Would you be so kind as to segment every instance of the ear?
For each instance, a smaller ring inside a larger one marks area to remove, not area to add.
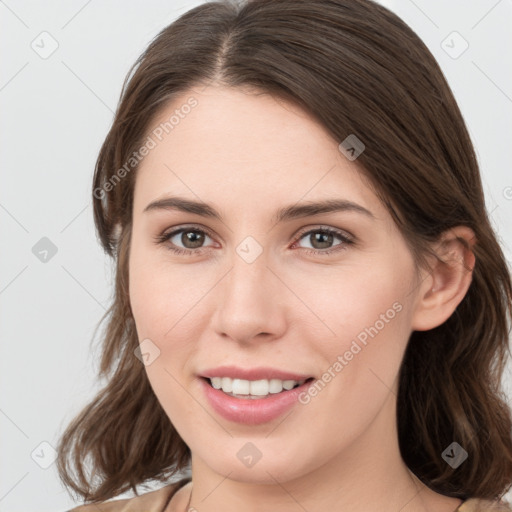
[[[473,231],[467,226],[458,226],[445,231],[434,246],[436,257],[431,259],[431,269],[420,284],[415,308],[412,318],[412,329],[419,331],[430,330],[442,324],[450,317],[464,297],[471,283],[473,270],[475,262],[475,257],[472,249],[477,240]]]

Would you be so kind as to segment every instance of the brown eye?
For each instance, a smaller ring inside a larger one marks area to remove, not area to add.
[[[311,251],[306,247],[304,247],[308,253],[328,255],[331,252],[345,249],[347,245],[354,243],[352,239],[347,235],[340,231],[330,228],[318,228],[306,232],[299,236],[299,240],[305,239],[310,243]],[[341,241],[333,245],[334,241],[336,238]]]
[[[309,235],[309,240],[313,247],[317,249],[325,249],[329,248],[332,244],[335,236],[329,233],[321,232],[317,232]]]
[[[209,246],[203,246],[206,238],[211,238],[207,232],[201,229],[195,228],[186,228],[186,227],[156,236],[155,239],[158,244],[163,244],[167,245],[169,249],[178,254],[187,254],[192,255],[197,254]]]

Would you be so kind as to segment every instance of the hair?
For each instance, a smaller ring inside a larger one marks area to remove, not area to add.
[[[110,307],[100,321],[108,320],[103,337],[99,375],[108,382],[88,405],[72,420],[59,440],[57,464],[61,482],[91,502],[99,502],[116,496],[153,478],[163,482],[189,466],[191,451],[178,434],[154,394],[143,364],[133,355],[139,343],[129,302],[128,267],[136,167],[132,158],[146,141],[155,117],[176,97],[198,86],[245,87],[295,103],[320,122],[338,143],[353,133],[366,145],[356,163],[391,215],[415,257],[414,261],[423,265],[442,232],[463,224],[475,232],[475,261],[470,288],[454,312],[442,325],[428,331],[412,331],[400,369],[396,416],[401,456],[411,471],[429,488],[449,497],[499,499],[512,485],[512,419],[500,381],[507,361],[512,294],[511,274],[488,217],[475,151],[457,103],[436,60],[416,33],[391,11],[371,0],[259,0],[235,2],[227,0],[205,3],[189,10],[157,35],[132,66],[124,82],[114,120],[98,155],[93,180],[94,219],[100,244],[115,263],[115,293]],[[445,462],[441,453],[455,441],[468,452],[468,460],[455,469]],[[86,458],[90,459],[92,474],[87,474]]]

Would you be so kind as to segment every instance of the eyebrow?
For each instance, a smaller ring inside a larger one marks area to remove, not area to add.
[[[363,214],[375,220],[374,214],[370,211],[362,206],[349,200],[335,198],[313,202],[313,201],[297,204],[290,205],[277,210],[272,220],[276,223],[311,216],[328,213],[337,212],[349,211]],[[150,202],[142,212],[147,212],[157,210],[176,210],[216,219],[222,222],[222,216],[210,205],[206,203],[173,196]]]

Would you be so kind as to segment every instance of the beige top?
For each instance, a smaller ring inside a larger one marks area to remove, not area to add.
[[[163,487],[160,489],[146,493],[142,495],[131,498],[118,500],[111,500],[104,502],[79,506],[66,512],[163,512],[173,496],[179,489],[190,481],[189,477]],[[462,503],[454,512],[512,512],[512,506],[506,502],[500,502],[474,498],[470,498]]]
[[[154,491],[153,491],[131,498],[105,501],[105,502],[83,505],[79,506],[66,512],[163,512],[169,503],[173,495],[182,487],[192,480],[188,477]]]

